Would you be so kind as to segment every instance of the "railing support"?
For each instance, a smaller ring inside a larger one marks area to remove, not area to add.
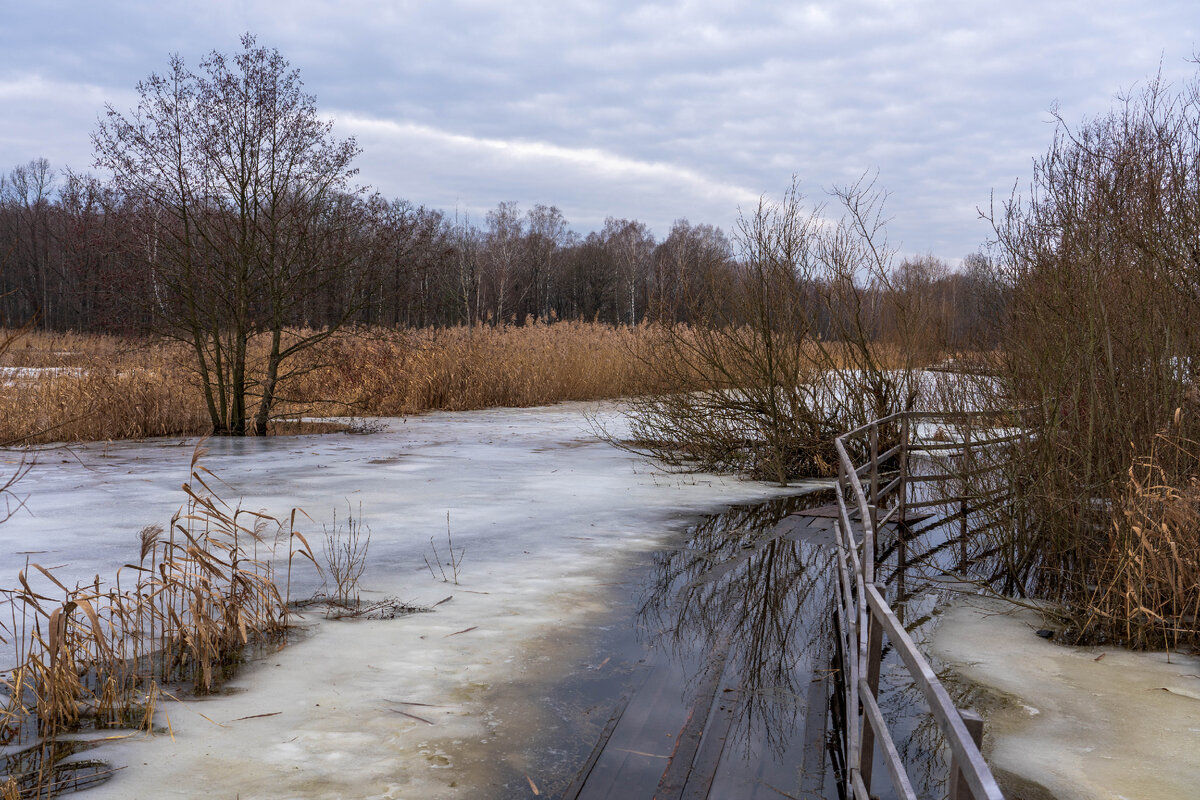
[[[964,429],[964,437],[962,455],[960,462],[960,469],[963,476],[960,497],[960,507],[959,512],[961,516],[960,525],[959,548],[959,572],[965,575],[969,560],[968,545],[969,531],[968,508],[968,499],[967,495],[969,487],[967,482],[972,470],[973,460],[971,456],[971,428],[967,425]]]
[[[972,793],[961,766],[957,759],[953,759],[951,764],[949,800],[974,800]],[[976,747],[981,749],[984,725],[984,721],[981,716],[972,710],[960,710],[959,713]]]
[[[868,613],[868,637],[866,668],[866,686],[873,700],[878,697],[882,652],[883,626]],[[864,724],[861,741],[860,771],[865,788],[870,791],[873,769],[875,732],[870,724]],[[877,584],[878,589],[883,592],[885,587]]]
[[[896,528],[897,536],[897,569],[898,601],[903,601],[905,594],[905,572],[907,565],[907,523],[906,516],[907,508],[910,425],[908,413],[900,420],[900,438],[898,502],[898,516]]]
[[[869,556],[873,563],[877,557],[879,548],[879,528],[878,524],[880,503],[879,496],[879,428],[878,423],[872,423],[869,432],[870,456],[870,483],[869,506],[871,517],[871,526],[875,534],[873,538],[874,550]],[[863,554],[865,560],[867,554]]]

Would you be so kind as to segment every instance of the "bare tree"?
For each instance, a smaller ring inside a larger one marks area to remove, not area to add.
[[[652,319],[688,321],[687,298],[695,296],[706,285],[717,285],[720,275],[727,275],[733,260],[732,246],[721,229],[705,224],[693,225],[686,219],[676,220],[666,239],[655,249],[651,293]]]
[[[487,224],[486,245],[484,260],[488,287],[490,291],[494,324],[503,324],[506,320],[506,312],[511,312],[512,306],[508,301],[521,266],[524,224],[516,202],[506,201],[499,204],[496,209],[489,211],[486,218]]]
[[[138,84],[139,106],[126,116],[110,106],[93,137],[97,166],[111,171],[118,195],[139,209],[137,255],[146,263],[157,294],[153,310],[163,333],[186,343],[193,351],[215,433],[238,435],[265,431],[289,358],[330,336],[354,311],[360,295],[345,285],[368,273],[381,256],[380,234],[372,223],[380,206],[351,183],[358,148],[353,139],[335,140],[330,122],[320,119],[312,96],[304,92],[300,78],[277,51],[260,46],[247,34],[234,58],[213,51],[194,73],[175,55],[166,74],[155,74]],[[299,298],[316,293],[337,298],[340,305],[322,330],[302,331],[295,327]]]
[[[566,240],[568,232],[567,223],[560,210],[555,206],[536,204],[527,214],[527,224],[526,231],[529,292],[531,296],[531,314],[535,320],[549,316],[549,292],[548,283],[552,275],[559,249]]]
[[[605,248],[612,260],[616,273],[619,306],[615,322],[623,319],[629,325],[635,325],[645,313],[647,301],[645,297],[646,279],[649,272],[654,245],[654,240],[645,224],[630,220],[608,217],[601,233]]]
[[[728,270],[713,269],[682,296],[689,324],[663,319],[661,350],[647,361],[664,390],[631,400],[629,416],[635,447],[679,466],[742,471],[786,483],[790,478],[832,474],[836,466],[832,437],[870,419],[913,407],[917,399],[919,358],[910,348],[910,334],[920,326],[906,320],[902,298],[891,288],[894,253],[887,245],[882,222],[882,196],[868,180],[834,192],[834,208],[842,211],[840,219],[826,219],[827,205],[808,206],[795,181],[779,201],[762,200],[754,210],[740,216],[735,235],[736,259]],[[895,304],[896,342],[883,341],[880,334],[884,303]],[[885,445],[896,432],[886,428],[880,432]]]
[[[983,385],[996,387],[995,404],[1030,406],[1025,423],[1034,431],[1013,466],[1016,502],[1010,520],[1011,573],[1019,585],[1080,606],[1091,625],[1100,619],[1116,637],[1130,636],[1153,618],[1159,636],[1186,629],[1195,634],[1200,593],[1188,579],[1187,603],[1115,610],[1163,575],[1126,573],[1127,565],[1143,565],[1142,546],[1163,551],[1194,566],[1200,547],[1192,493],[1200,480],[1200,335],[1200,77],[1174,89],[1156,78],[1135,94],[1121,98],[1114,110],[1076,126],[1060,118],[1049,150],[1036,161],[1028,190],[992,210],[996,239],[995,280],[1008,290],[995,378]],[[1129,508],[1148,488],[1184,494],[1175,509],[1178,535],[1167,525],[1135,523],[1144,509]],[[1173,575],[1195,574],[1192,566]]]

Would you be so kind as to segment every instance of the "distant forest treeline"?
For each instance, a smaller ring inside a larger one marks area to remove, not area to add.
[[[739,269],[736,243],[718,227],[678,220],[660,242],[640,221],[609,217],[601,230],[582,235],[572,230],[559,208],[539,204],[523,211],[514,201],[501,203],[481,220],[375,196],[357,235],[387,249],[385,257],[348,268],[342,279],[300,295],[289,324],[315,328],[334,323],[347,306],[355,307],[354,323],[414,327],[581,320],[623,324],[670,320],[688,322],[688,297],[722,285],[721,275]],[[0,176],[0,313],[8,326],[34,319],[40,329],[137,334],[150,329],[156,300],[155,243],[145,238],[147,208],[122,198],[96,177],[56,169],[39,157]],[[889,293],[918,294],[929,323],[943,330],[947,346],[960,348],[992,341],[991,328],[1003,296],[983,255],[971,254],[958,271],[931,255],[902,261],[889,285],[876,286],[880,303],[887,306]]]

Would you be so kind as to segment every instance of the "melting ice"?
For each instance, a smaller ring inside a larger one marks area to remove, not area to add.
[[[309,528],[319,539],[320,523],[359,505],[371,530],[369,564],[362,581],[364,600],[393,596],[420,606],[454,596],[432,612],[389,621],[324,621],[310,615],[311,635],[243,669],[228,694],[163,706],[159,724],[171,726],[172,735],[136,736],[86,753],[126,768],[88,797],[393,798],[480,797],[498,762],[520,758],[516,743],[539,725],[537,703],[523,704],[520,716],[484,699],[552,676],[570,656],[571,635],[603,611],[606,584],[640,552],[656,547],[686,517],[734,502],[764,499],[782,491],[767,485],[708,475],[672,475],[594,438],[586,412],[617,425],[614,407],[566,404],[547,408],[448,413],[391,421],[383,433],[209,441],[204,464],[227,484],[226,497],[244,497],[244,507],[282,514],[299,505],[316,521]],[[27,558],[56,567],[64,583],[107,576],[137,556],[137,530],[149,523],[165,524],[179,505],[195,440],[158,440],[136,443],[98,444],[45,453],[22,485],[29,509],[0,527],[0,574],[14,580]],[[432,558],[431,537],[445,562],[447,514],[455,548],[465,550],[458,585],[431,576],[424,557]],[[311,575],[299,592],[313,592],[319,584]]]

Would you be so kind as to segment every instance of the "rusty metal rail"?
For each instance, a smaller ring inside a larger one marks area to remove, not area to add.
[[[1000,789],[980,751],[983,721],[971,712],[958,709],[886,600],[882,585],[876,585],[877,536],[883,525],[894,524],[902,530],[910,511],[945,503],[910,498],[911,486],[945,479],[941,476],[915,475],[910,472],[910,457],[920,452],[955,458],[965,471],[973,468],[972,455],[1018,439],[1012,428],[983,413],[929,413],[907,412],[884,417],[838,437],[835,442],[839,460],[839,478],[835,488],[838,508],[839,644],[846,729],[842,739],[845,795],[856,800],[870,800],[876,747],[881,754],[897,797],[916,800],[917,796],[879,706],[879,675],[885,636],[921,692],[951,754],[950,800],[1004,800]],[[931,442],[916,434],[923,424],[956,433]],[[960,510],[963,538],[966,542],[967,508],[964,502]],[[901,532],[899,561],[903,563],[903,536]],[[856,465],[851,452],[864,461]],[[885,473],[889,481],[880,486]]]

